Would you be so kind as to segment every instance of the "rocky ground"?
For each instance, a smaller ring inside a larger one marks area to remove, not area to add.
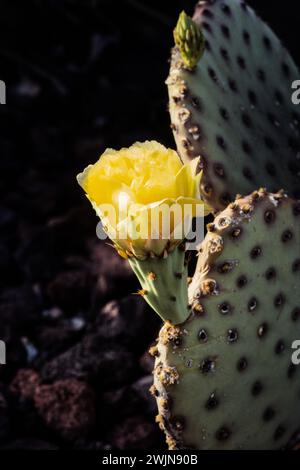
[[[1,5],[0,51],[1,77],[7,84],[7,106],[0,106],[0,196],[0,339],[7,343],[7,364],[0,367],[0,449],[47,449],[68,448],[91,449],[114,448],[165,449],[164,439],[155,422],[155,402],[147,391],[152,381],[152,360],[146,352],[155,339],[161,323],[140,297],[131,294],[137,291],[138,285],[126,262],[117,256],[112,248],[95,238],[96,218],[75,180],[76,174],[108,147],[128,146],[136,140],[155,139],[173,147],[166,106],[167,96],[164,80],[167,75],[169,50],[172,44],[172,30],[179,12],[183,7],[191,13],[193,1],[156,2],[88,0],[11,2],[4,0]]]

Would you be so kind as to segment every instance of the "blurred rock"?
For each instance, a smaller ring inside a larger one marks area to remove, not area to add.
[[[14,441],[8,443],[2,446],[0,446],[0,450],[57,450],[58,448],[57,446],[51,443],[37,439],[31,438],[25,438],[23,439],[18,439]]]
[[[120,416],[121,410],[123,406],[125,401],[127,402],[127,406],[129,407],[127,390],[126,386],[121,388],[112,390],[105,391],[101,396],[101,399],[99,405],[101,411],[101,415],[105,418],[110,415],[113,417]],[[115,420],[112,418],[112,422]]]
[[[17,209],[28,222],[30,221],[35,224],[39,223],[44,224],[47,219],[56,211],[60,195],[64,189],[58,184],[54,184],[53,178],[46,172],[43,172],[33,168],[29,168],[20,181],[20,192],[24,196],[18,201],[18,205]],[[15,203],[13,207],[17,207]],[[41,157],[41,152],[38,156]]]
[[[8,407],[7,402],[4,396],[0,390],[0,439],[2,439],[7,438],[10,430],[9,417]]]
[[[136,394],[140,401],[141,405],[141,410],[145,409],[144,410],[151,415],[153,415],[153,419],[157,411],[156,401],[149,391],[150,388],[153,384],[153,378],[152,374],[143,377],[138,380],[131,386],[132,392]]]
[[[39,385],[40,379],[38,373],[31,369],[19,369],[19,370],[11,382],[9,389],[10,395],[10,401],[14,411],[12,417],[12,424],[14,429],[17,430],[17,435],[31,437],[40,436],[43,431],[43,424],[38,414],[34,404],[34,397],[35,391]]]
[[[289,442],[287,446],[287,450],[295,450],[300,451],[300,430],[298,430],[292,435]]]
[[[1,241],[5,243],[6,245],[11,246],[11,243],[14,241],[17,230],[18,218],[17,213],[13,210],[2,205],[0,207],[0,227]],[[1,157],[1,161],[3,160]],[[1,143],[1,138],[0,141]]]
[[[154,364],[155,360],[153,356],[151,356],[148,350],[149,350],[149,346],[146,351],[144,353],[140,358],[139,363],[141,368],[147,373],[152,373],[154,369]]]
[[[14,258],[7,248],[4,244],[0,244],[0,286],[13,286],[18,284],[22,281],[23,277],[22,273],[16,262]]]
[[[115,449],[125,450],[134,449],[136,450],[143,449],[155,448],[159,441],[160,435],[157,424],[148,421],[141,415],[137,415],[126,419],[126,420],[116,426],[110,435],[112,447]]]
[[[5,382],[9,382],[19,368],[27,367],[27,353],[25,348],[20,337],[19,338],[16,334],[12,334],[9,327],[5,331],[7,335],[1,334],[1,323],[0,326],[0,338],[5,341],[6,347],[6,365],[0,365],[0,380],[3,380]]]
[[[89,248],[91,267],[91,273],[97,278],[97,282],[95,284],[93,295],[93,308],[97,311],[100,305],[111,299],[120,298],[129,293],[127,292],[137,292],[139,284],[130,267],[127,261],[123,259],[119,256],[114,248],[99,240],[94,241],[89,244]]]
[[[25,285],[19,288],[10,288],[2,291],[0,297],[0,316],[1,320],[0,329],[0,337],[4,339],[7,327],[12,330],[16,330],[19,334],[23,332],[25,328],[27,328],[35,324],[38,319],[38,315],[36,297],[31,287],[32,286]]]
[[[26,264],[29,276],[32,281],[48,281],[59,273],[64,267],[64,258],[74,253],[81,253],[85,251],[86,237],[92,234],[95,227],[93,219],[87,212],[85,208],[80,207],[76,207],[64,215],[56,218],[51,218],[45,226],[33,232],[29,239],[26,238],[22,246],[18,251],[18,261],[22,264]]]
[[[149,389],[153,382],[153,377],[150,375],[139,379],[129,386],[117,389],[113,389],[106,391],[100,395],[99,403],[98,401],[99,414],[105,422],[109,423],[108,427],[110,428],[122,420],[129,418],[137,413],[148,417],[154,421],[154,418],[157,413],[156,404],[154,399],[150,393]]]
[[[84,270],[72,270],[59,273],[48,285],[47,292],[53,304],[57,305],[67,312],[77,312],[86,307],[88,304],[90,292],[91,280],[89,273]]]
[[[112,429],[119,422],[135,414],[137,410],[141,410],[144,405],[137,393],[132,390],[130,386],[108,390],[103,392],[99,391],[99,397],[101,397],[98,404],[98,412],[102,420],[107,423],[107,427],[106,432]]]
[[[63,439],[71,440],[85,436],[91,431],[94,425],[95,413],[94,394],[90,386],[83,382],[72,379],[58,381],[50,385],[39,385],[35,391],[34,401],[38,412],[48,427],[59,434]]]
[[[36,331],[36,339],[35,343],[38,348],[43,351],[42,358],[48,360],[72,347],[80,338],[80,332],[77,331],[69,325],[62,321],[53,326],[45,326],[39,327]],[[40,363],[39,357],[38,359],[37,363]]]
[[[109,445],[105,444],[101,441],[93,440],[82,438],[81,438],[74,442],[74,448],[77,450],[90,450],[88,451],[110,450],[111,448]]]
[[[115,345],[110,349],[106,348],[102,336],[89,334],[85,336],[80,343],[45,364],[41,371],[42,377],[44,381],[49,382],[60,379],[73,378],[97,381],[104,388],[108,388],[112,386],[118,386],[123,383],[128,383],[132,377],[134,365],[132,354],[120,346]]]
[[[26,356],[27,363],[28,365],[32,363],[35,360],[39,353],[38,349],[35,346],[30,340],[28,337],[24,336],[22,338],[21,336],[21,341],[25,349],[27,358]]]
[[[97,334],[108,340],[129,345],[135,350],[144,350],[146,346],[151,340],[158,330],[160,323],[158,316],[153,312],[142,297],[131,295],[121,300],[113,300],[104,306],[97,317],[96,322]]]
[[[96,238],[97,217],[76,181],[76,174],[97,158],[108,147],[120,148],[151,137],[171,146],[173,141],[165,108],[166,96],[162,83],[168,72],[168,56],[172,41],[171,31],[180,5],[178,0],[170,8],[165,1],[159,6],[148,0],[149,8],[143,12],[137,2],[119,2],[117,15],[115,2],[93,0],[61,2],[57,0],[36,1],[28,3],[5,1],[1,10],[2,23],[0,33],[3,52],[3,80],[7,82],[7,106],[1,107],[0,147],[1,151],[0,212],[0,336],[7,344],[7,364],[0,367],[1,392],[7,402],[0,415],[9,420],[8,434],[0,430],[0,441],[10,450],[69,449],[111,449],[116,445],[157,449],[164,438],[153,421],[146,391],[151,367],[141,356],[156,336],[160,321],[139,297],[131,295],[141,287],[126,261],[120,258],[112,247]],[[91,434],[79,431],[87,425],[82,421],[75,436],[70,436],[65,422],[75,414],[68,407],[77,400],[75,408],[82,406],[80,393],[74,392],[71,386],[57,387],[57,382],[79,380],[89,383],[96,397],[95,426]],[[131,74],[137,63],[132,44],[148,54],[139,54],[139,74]],[[36,389],[41,389],[39,400],[39,414],[32,398]]]

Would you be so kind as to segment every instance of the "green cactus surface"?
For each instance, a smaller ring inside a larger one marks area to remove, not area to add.
[[[193,20],[201,29],[205,38],[205,52],[192,70],[188,70],[184,63],[184,55],[177,46],[173,50],[170,72],[167,82],[169,93],[169,106],[173,131],[178,149],[183,161],[201,156],[201,166],[204,172],[200,188],[205,199],[216,211],[224,209],[239,194],[245,195],[262,186],[273,192],[284,188],[291,197],[300,198],[300,115],[292,101],[292,81],[299,79],[299,72],[288,52],[268,26],[241,0],[208,0],[197,3]]]
[[[284,447],[300,426],[300,367],[292,363],[292,343],[300,338],[300,202],[293,201],[282,192],[273,194],[260,190],[247,197],[237,200],[216,217],[200,247],[198,263],[194,277],[189,289],[189,297],[192,313],[187,321],[177,327],[167,321],[161,330],[157,346],[151,350],[156,359],[152,392],[156,398],[159,410],[157,421],[165,432],[170,449],[186,448],[207,449],[278,449]]]

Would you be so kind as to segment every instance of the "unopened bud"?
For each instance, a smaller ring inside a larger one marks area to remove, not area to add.
[[[194,22],[192,18],[187,15],[183,10],[180,15],[175,29],[174,30],[174,38],[176,46],[179,48],[182,58],[185,64],[189,69],[194,69],[204,52],[205,48],[205,40],[202,32],[199,26]]]

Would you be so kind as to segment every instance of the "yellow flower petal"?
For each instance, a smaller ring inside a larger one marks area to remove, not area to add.
[[[206,215],[209,211],[209,207],[200,200],[199,189],[201,174],[196,175],[197,159],[184,166],[175,150],[168,149],[154,141],[147,141],[143,143],[138,142],[130,147],[119,150],[107,149],[96,163],[87,167],[78,177],[78,181],[86,193],[97,213],[101,217],[107,232],[115,243],[119,251],[139,257],[146,253],[151,253],[157,256],[161,256],[166,248],[170,249],[170,240],[180,243],[180,239],[175,240],[174,234],[187,217],[182,211],[187,204],[191,217],[199,214],[199,208],[203,209]]]

